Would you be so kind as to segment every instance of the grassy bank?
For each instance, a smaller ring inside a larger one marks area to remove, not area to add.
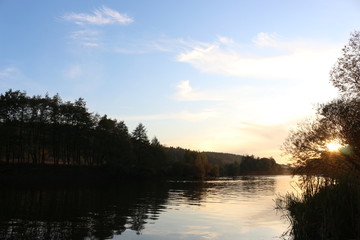
[[[360,239],[360,186],[358,181],[347,179],[335,182],[325,182],[318,178],[304,186],[304,191],[301,195],[289,194],[277,199],[277,208],[283,211],[291,224],[289,231],[285,234],[292,236],[294,240],[345,240]]]

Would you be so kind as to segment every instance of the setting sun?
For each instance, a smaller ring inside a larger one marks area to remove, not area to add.
[[[341,148],[343,147],[339,142],[335,141],[330,141],[332,142],[328,142],[326,145],[328,151],[337,151]]]

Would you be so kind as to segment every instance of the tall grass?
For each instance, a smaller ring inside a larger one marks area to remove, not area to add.
[[[296,240],[347,240],[360,239],[360,186],[359,181],[352,178],[346,177],[336,180],[328,179],[321,177],[312,177],[311,180],[305,178],[304,185],[302,186],[303,192],[298,194],[288,194],[277,199],[277,209],[282,210],[291,224],[288,232],[284,233],[284,238],[289,236]]]

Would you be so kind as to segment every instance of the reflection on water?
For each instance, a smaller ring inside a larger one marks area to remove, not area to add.
[[[60,185],[52,186],[0,186],[0,239],[173,239],[269,239],[278,237],[286,230],[287,225],[274,210],[274,200],[276,193],[284,193],[291,188],[289,184],[293,180],[289,177],[279,176],[269,176],[265,177],[242,177],[234,179],[223,179],[200,182],[194,181],[138,182],[115,184],[105,184],[89,186],[64,186]]]

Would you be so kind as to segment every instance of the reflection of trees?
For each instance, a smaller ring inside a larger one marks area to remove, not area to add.
[[[272,193],[276,190],[275,189],[276,180],[272,178],[266,177],[245,177],[241,178],[241,188],[243,192],[248,192],[252,193],[261,192],[268,192]]]
[[[133,183],[131,184],[122,184],[115,187],[105,186],[58,187],[36,187],[20,188],[16,186],[5,187],[1,187],[0,192],[0,239],[83,239],[87,237],[90,239],[104,239],[112,237],[115,234],[119,235],[127,229],[131,229],[139,233],[144,229],[148,219],[153,221],[157,219],[168,197],[168,190],[166,184],[161,183],[155,184]]]
[[[184,198],[191,204],[196,204],[196,205],[200,204],[201,200],[205,198],[209,187],[209,183],[205,181],[174,181],[176,182],[172,182],[171,187],[174,191],[172,191],[172,198],[177,199]]]
[[[250,194],[251,195],[257,195],[259,192],[263,196],[267,194],[273,195],[276,188],[276,178],[257,176],[245,176],[237,178],[234,179],[224,178],[212,181],[180,181],[172,182],[171,187],[171,200],[181,200],[185,198],[189,204],[195,205],[199,205],[203,200],[209,196],[237,196]]]

